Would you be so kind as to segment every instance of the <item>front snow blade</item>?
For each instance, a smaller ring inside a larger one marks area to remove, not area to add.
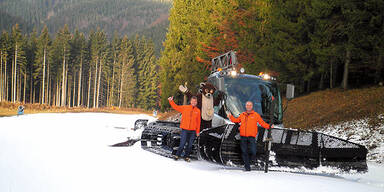
[[[328,135],[316,132],[299,131],[279,128],[274,128],[272,132],[273,144],[271,150],[270,168],[280,168],[284,167],[291,168],[297,168],[314,169],[323,166],[329,166],[337,169],[341,172],[363,172],[367,171],[366,157],[367,153],[367,149],[363,146],[338,138]],[[241,156],[240,145],[240,137],[238,131],[237,125],[230,124],[219,127],[208,129],[201,132],[198,143],[199,148],[199,153],[202,159],[212,162],[224,165],[238,167],[244,166]],[[266,153],[263,141],[267,135],[264,128],[259,128],[259,134],[257,140],[257,153],[253,169],[258,169],[263,166]]]
[[[181,130],[179,127],[180,123],[176,122],[166,121],[155,121],[157,122],[152,122],[147,125],[144,129],[142,133],[141,140],[141,145],[144,150],[150,151],[163,156],[167,157],[171,157],[176,154],[176,152],[180,143],[180,136]],[[197,159],[196,153],[197,143],[195,139],[193,146],[191,158]]]
[[[139,119],[135,121],[133,130],[135,130],[135,131],[139,129],[143,129],[147,126],[148,120],[149,119]]]

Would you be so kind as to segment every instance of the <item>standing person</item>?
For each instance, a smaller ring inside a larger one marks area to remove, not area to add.
[[[180,143],[176,155],[173,156],[175,160],[179,159],[182,152],[187,141],[188,143],[187,148],[186,148],[184,157],[185,161],[189,162],[190,161],[190,157],[189,156],[191,152],[193,143],[196,136],[199,136],[201,119],[201,113],[199,109],[196,105],[197,105],[197,97],[195,96],[191,97],[190,101],[190,105],[182,105],[180,106],[175,104],[173,100],[173,96],[168,98],[169,102],[173,109],[174,109],[182,114],[182,115],[180,126],[181,130],[182,128]]]
[[[250,160],[248,152],[248,146],[249,146],[251,154],[251,160],[255,158],[257,150],[256,145],[256,139],[258,130],[258,126],[257,123],[259,123],[263,128],[268,129],[269,129],[270,125],[262,120],[261,116],[256,112],[253,109],[253,104],[251,101],[247,101],[245,107],[246,107],[246,111],[240,114],[241,115],[237,118],[236,118],[231,114],[230,113],[227,115],[230,120],[235,123],[241,123],[240,128],[240,135],[241,137],[240,144],[242,155],[243,160],[245,165],[245,171],[250,171]],[[275,127],[272,124],[271,128]]]

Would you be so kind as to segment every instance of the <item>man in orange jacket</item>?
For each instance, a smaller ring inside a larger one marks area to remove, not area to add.
[[[256,154],[257,150],[256,145],[256,140],[258,129],[257,130],[258,126],[257,123],[258,123],[264,128],[269,129],[270,125],[266,123],[265,123],[259,114],[253,110],[253,104],[251,101],[247,101],[245,107],[246,107],[246,111],[240,114],[241,115],[237,118],[236,119],[233,115],[229,113],[228,117],[232,122],[237,123],[241,123],[240,128],[240,135],[241,137],[240,144],[242,155],[243,160],[245,165],[245,171],[250,171],[250,160],[248,152],[248,146],[249,146],[251,154],[251,159],[255,159]],[[272,124],[271,128],[275,127]]]
[[[194,95],[190,101],[191,105],[183,105],[179,106],[174,103],[173,98],[174,97],[169,97],[168,99],[170,104],[172,108],[181,113],[182,115],[180,126],[181,130],[182,128],[180,143],[176,155],[175,154],[173,159],[178,160],[182,152],[187,141],[188,141],[188,143],[187,148],[186,148],[184,157],[185,161],[189,162],[190,161],[190,157],[189,156],[191,152],[193,143],[196,136],[199,136],[201,119],[201,113],[199,108],[197,108],[197,99]]]

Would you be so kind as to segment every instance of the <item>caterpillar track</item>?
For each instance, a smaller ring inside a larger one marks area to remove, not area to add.
[[[364,146],[357,144],[325,134],[316,132],[300,131],[281,128],[272,128],[272,135],[273,143],[271,151],[270,169],[275,171],[312,170],[321,167],[330,167],[340,173],[345,173],[366,172],[368,169],[366,162],[366,158],[367,150]],[[192,158],[203,160],[229,167],[238,168],[243,167],[240,149],[240,137],[238,131],[238,124],[228,124],[219,127],[203,130],[193,144]],[[177,150],[180,140],[180,132],[179,123],[175,122],[161,121],[157,121],[148,124],[144,128],[141,139],[141,145],[143,149],[167,157],[171,157]],[[256,158],[252,163],[252,169],[257,170],[262,170],[265,164],[264,160],[266,151],[264,140],[266,136],[266,130],[260,127],[257,139],[257,153]]]

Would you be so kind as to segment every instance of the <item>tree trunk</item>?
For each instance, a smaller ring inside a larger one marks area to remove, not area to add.
[[[123,79],[124,75],[123,70],[124,67],[121,68],[120,84],[119,99],[119,109],[121,107],[122,101],[122,93],[123,83]]]
[[[68,71],[66,71],[66,106],[71,107],[71,85],[72,87],[71,82],[72,82],[70,78],[69,81],[67,75]]]
[[[22,82],[21,76],[22,74],[21,67],[19,67],[19,74],[18,78],[17,93],[17,102],[21,102],[21,98]]]
[[[107,89],[106,94],[107,92],[106,97],[107,97],[106,100],[106,106],[109,107],[110,106],[109,103],[110,103],[109,98],[110,94],[109,96],[110,90],[110,80],[108,74],[107,76],[106,79],[107,77],[106,83],[107,81]]]
[[[9,92],[8,87],[9,89],[9,84],[7,74],[7,58],[4,58],[4,75],[5,91],[5,100],[9,101]]]
[[[56,82],[56,95],[55,100],[56,106],[60,106],[61,105],[60,98],[60,94],[59,87],[60,83],[59,85],[60,82],[59,81],[61,80],[57,79]]]
[[[36,87],[34,87],[32,95],[32,103],[36,102],[35,101]]]
[[[4,82],[3,77],[3,52],[4,51],[0,50],[0,102],[3,101],[4,90],[3,83]]]
[[[93,108],[97,107],[96,106],[96,96],[97,86],[97,82],[98,72],[97,74],[98,70],[98,57],[96,58],[95,71],[95,75],[94,84],[93,103]]]
[[[331,90],[333,87],[333,59],[331,59],[330,66],[330,73],[329,86]]]
[[[87,104],[87,108],[90,108],[90,94],[91,80],[91,69],[89,69],[89,73],[88,84],[88,89]]]
[[[8,59],[4,58],[5,67],[5,71],[4,78],[5,82],[6,96],[6,100],[9,101],[9,88],[8,90],[9,86],[9,83],[7,79],[7,60]]]
[[[97,93],[96,108],[100,107],[99,106],[100,89],[101,80],[102,64],[100,60],[100,63],[98,75],[99,75],[98,78]]]
[[[12,60],[12,64],[11,67],[12,65],[11,74],[11,86],[10,89],[11,87],[10,97],[10,101],[13,102],[13,93],[14,79],[14,60]]]
[[[47,102],[49,105],[53,105],[51,103],[51,96],[52,92],[50,87],[51,83],[50,74],[50,66],[48,62],[47,67],[47,89],[46,93],[47,91],[46,99],[47,97]]]
[[[29,84],[30,88],[29,93],[30,91],[29,99],[29,103],[33,103],[33,98],[32,100],[34,86],[33,85],[33,72],[32,74],[33,69],[31,69],[30,74],[30,83],[29,81],[30,85]]]
[[[72,76],[73,80],[72,87],[73,85],[72,91],[73,89],[72,94],[72,101],[71,106],[74,107],[75,107],[75,103],[76,89],[76,81],[74,80],[76,80],[75,76],[76,78],[76,73],[73,73],[73,78]]]
[[[16,42],[15,50],[15,54],[14,67],[13,66],[14,71],[12,72],[14,72],[13,77],[13,92],[12,90],[13,94],[12,101],[14,104],[16,101],[16,88],[17,82],[16,84],[17,80],[17,67],[16,69],[17,65],[17,61],[18,47]]]
[[[70,88],[71,84],[70,86],[71,81],[68,80],[68,65],[66,66],[65,81],[65,91],[66,89],[65,98],[65,106],[70,106],[70,100],[71,92],[70,94],[71,86]]]
[[[24,79],[24,85],[23,89],[24,87],[23,94],[23,102],[26,103],[26,87],[27,81],[26,80],[27,72],[25,68]]]
[[[110,93],[110,99],[109,97],[110,102],[110,106],[113,106],[114,104],[114,93],[113,95],[114,91],[114,80],[115,82],[114,78],[115,79],[114,75],[114,71],[115,65],[116,64],[115,59],[113,64],[112,71],[112,83]]]
[[[81,55],[80,66],[79,74],[78,85],[78,90],[77,103],[78,108],[80,105],[81,89],[82,73],[82,57]]]
[[[42,90],[42,104],[46,103],[45,102],[45,72],[46,56],[46,49],[44,48],[43,63],[43,75]]]
[[[376,85],[380,82],[382,82],[383,78],[382,78],[383,62],[383,54],[380,52],[376,62],[376,67],[375,78],[374,82]]]
[[[321,74],[319,85],[319,90],[322,90],[324,87],[323,83],[324,85],[324,72],[322,73]]]
[[[347,89],[348,87],[348,83],[349,67],[351,59],[351,50],[348,48],[347,47],[346,53],[346,57],[344,67],[343,79],[341,85],[341,86],[343,89]]]
[[[62,86],[61,101],[60,106],[64,106],[65,104],[65,98],[66,100],[65,93],[65,70],[66,66],[64,65],[66,65],[65,54],[65,50],[66,50],[64,46],[63,64],[62,75]]]

